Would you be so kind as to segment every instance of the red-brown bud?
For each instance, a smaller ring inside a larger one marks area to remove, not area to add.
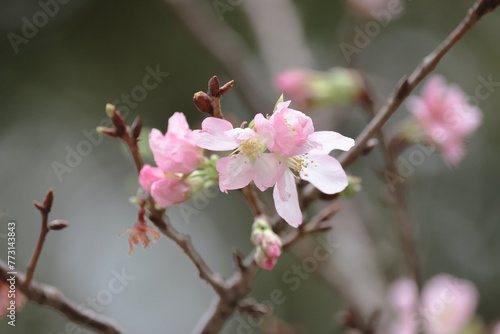
[[[195,105],[200,112],[203,112],[213,116],[213,110],[212,101],[210,97],[205,93],[201,91],[198,92],[193,95],[193,101]]]
[[[208,85],[208,89],[207,94],[212,97],[214,96],[218,97],[220,92],[220,84],[219,80],[217,76],[213,76],[209,81]]]

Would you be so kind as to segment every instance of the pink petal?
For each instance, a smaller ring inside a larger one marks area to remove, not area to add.
[[[277,213],[290,225],[295,228],[302,224],[303,217],[300,209],[296,185],[294,176],[291,171],[287,169],[279,178],[275,187],[273,191],[273,196]],[[288,199],[283,200],[278,189],[281,186],[285,190],[288,195]]]
[[[149,145],[154,156],[155,160],[162,157],[165,153],[166,138],[165,137],[158,129],[153,128],[150,133],[149,136]]]
[[[473,316],[478,303],[479,295],[477,290],[472,282],[465,280],[461,280],[449,275],[441,274],[430,279],[424,287],[422,294],[422,311],[425,317],[429,320],[429,324],[427,334],[454,334],[461,330],[469,321]]]
[[[262,191],[266,190],[269,187],[273,186],[276,182],[278,174],[279,164],[279,159],[275,154],[271,153],[262,153],[259,158],[255,159],[255,173],[254,182],[258,188]]]
[[[212,117],[207,117],[202,123],[202,130],[194,130],[193,134],[193,138],[196,144],[200,147],[211,150],[218,151],[224,151],[231,150],[235,149],[238,145],[236,141],[232,138],[226,135],[225,132],[234,129],[230,122],[218,118]]]
[[[321,144],[322,144],[322,151],[327,154],[331,152],[332,150],[337,149],[341,150],[346,151],[350,150],[355,144],[355,142],[352,138],[346,137],[336,132],[330,131],[317,131],[310,135],[309,139],[313,140]]]
[[[167,133],[172,133],[180,137],[186,137],[190,136],[192,132],[189,127],[189,125],[184,114],[180,112],[176,112],[169,118],[168,123]]]
[[[237,154],[222,158],[217,163],[216,167],[219,172],[219,185],[221,191],[227,193],[227,190],[239,189],[246,186],[254,179],[255,173],[255,168],[245,155],[240,154]]]
[[[159,206],[164,207],[164,208],[174,204],[180,203],[185,201],[188,199],[183,195],[190,190],[190,187],[179,180],[174,178],[166,178],[153,183],[151,190],[151,195]]]
[[[269,120],[261,114],[257,114],[254,119],[255,126],[255,130],[259,136],[259,141],[269,149],[271,149],[274,145],[275,138],[276,134]]]
[[[312,183],[317,188],[325,194],[334,194],[340,192],[348,185],[348,182],[346,174],[339,162],[334,158],[317,150],[314,150],[308,156],[310,161],[307,168],[306,168],[300,172],[301,178]]]
[[[408,310],[413,311],[418,301],[418,289],[416,283],[412,279],[406,278],[400,278],[392,283],[389,288],[389,301],[391,305],[395,311],[399,311]]]
[[[147,191],[150,192],[152,184],[155,182],[160,180],[166,178],[165,173],[159,168],[153,167],[148,164],[144,165],[140,172],[139,177],[139,182],[142,188]]]

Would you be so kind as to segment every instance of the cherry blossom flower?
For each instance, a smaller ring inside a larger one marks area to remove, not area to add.
[[[315,131],[311,118],[299,111],[288,108],[290,101],[278,103],[276,110],[269,119],[262,118],[255,118],[255,128],[262,133],[262,137],[269,150],[280,155],[280,165],[276,184],[273,192],[273,196],[278,214],[288,222],[291,226],[296,227],[302,223],[302,213],[300,209],[295,179],[299,177],[293,173],[298,173],[302,179],[310,182],[321,191],[327,194],[334,194],[343,190],[348,184],[347,175],[338,161],[328,154],[334,149],[349,150],[354,144],[354,140],[332,131]]]
[[[17,289],[15,291],[14,298],[10,298],[11,293],[9,293],[10,289],[10,284],[0,280],[0,319],[4,318],[9,312],[8,308],[12,306],[11,301],[15,301],[15,311],[20,311],[26,302],[26,298],[24,294]]]
[[[218,161],[216,166],[219,173],[219,182],[220,190],[227,193],[227,190],[231,190],[243,188],[253,181],[258,188],[262,191],[275,184],[279,164],[278,157],[272,153],[265,153],[266,149],[265,143],[272,138],[262,138],[258,132],[250,128],[234,128],[229,121],[212,117],[208,117],[202,123],[202,130],[195,130],[193,135],[195,143],[200,147],[215,151],[234,151],[227,157],[223,157]],[[262,113],[255,116],[255,120],[264,119]]]
[[[150,193],[153,198],[158,205],[165,208],[171,205],[183,202],[189,199],[187,193],[191,190],[191,186],[185,183],[181,176],[171,173],[165,173],[162,169],[150,166],[151,165],[145,164],[141,170],[139,176],[139,182],[142,188]]]
[[[389,300],[397,315],[396,321],[393,324],[391,331],[394,334],[417,334],[419,327],[425,326],[425,332],[429,334],[454,334],[460,331],[472,318],[478,302],[478,292],[474,285],[470,282],[466,280],[461,280],[446,274],[441,274],[432,278],[425,284],[420,299],[418,296],[418,291],[415,282],[409,279],[402,279],[398,280],[392,284],[389,290]]]
[[[145,208],[141,207],[138,214],[138,220],[135,224],[133,228],[128,228],[121,234],[131,233],[128,239],[129,243],[129,255],[132,255],[134,246],[140,243],[138,242],[141,241],[145,249],[148,247],[151,240],[149,235],[151,235],[154,241],[159,240],[160,236],[158,232],[154,227],[148,226],[146,221],[144,217],[145,213]]]
[[[170,117],[166,134],[164,135],[157,129],[152,129],[149,138],[149,144],[153,154],[156,163],[159,168],[166,172],[187,174],[195,170],[198,166],[202,157],[202,150],[194,143],[192,135],[193,131],[191,130],[183,113],[177,112]]]
[[[479,126],[482,120],[482,112],[476,107],[469,104],[467,95],[456,85],[447,85],[446,81],[441,75],[434,75],[428,80],[424,86],[420,97],[411,96],[408,100],[408,107],[415,117],[430,141],[440,149],[447,164],[455,166],[461,161],[465,154],[465,149],[464,140],[474,132]]]

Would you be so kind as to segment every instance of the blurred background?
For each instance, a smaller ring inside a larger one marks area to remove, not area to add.
[[[270,113],[280,93],[272,88],[273,77],[282,71],[298,67],[324,71],[337,66],[358,68],[366,73],[381,104],[402,76],[411,72],[423,57],[435,48],[462,19],[473,0],[405,1],[401,12],[382,25],[371,15],[342,1],[250,1],[152,0],[140,1],[49,1],[3,0],[0,5],[0,183],[0,259],[6,260],[7,221],[17,221],[17,270],[24,271],[35,247],[40,227],[40,216],[31,201],[42,201],[48,188],[53,187],[55,199],[50,218],[69,220],[70,228],[49,234],[34,276],[37,281],[59,287],[70,299],[114,318],[127,333],[190,333],[216,295],[198,276],[195,267],[173,242],[164,238],[144,250],[139,246],[129,258],[127,237],[118,236],[136,221],[137,208],[128,199],[136,194],[138,183],[133,164],[118,140],[98,136],[93,129],[106,120],[105,103],[115,103],[126,115],[129,122],[139,114],[145,127],[166,130],[167,119],[177,110],[185,113],[193,129],[198,127],[204,116],[192,104],[193,93],[205,89],[209,78],[217,74],[223,83],[235,78],[235,88],[222,99],[223,111],[235,120],[250,120],[255,112]],[[276,317],[304,333],[344,333],[338,314],[354,303],[368,311],[385,304],[388,282],[405,274],[392,210],[384,201],[384,182],[379,176],[384,165],[378,148],[351,167],[348,172],[363,178],[363,191],[354,198],[343,202],[343,211],[333,219],[336,227],[330,234],[336,251],[305,278],[293,273],[294,266],[301,266],[319,239],[327,240],[327,236],[315,235],[297,246],[293,254],[284,254],[272,272],[261,272],[250,295],[260,301],[271,299],[276,288],[284,294],[279,303],[274,300]],[[408,189],[410,212],[418,233],[418,245],[424,281],[440,272],[471,280],[481,292],[477,315],[489,324],[500,317],[500,242],[499,115],[500,95],[497,84],[479,104],[484,113],[483,125],[468,142],[468,154],[457,169],[449,169],[438,154],[429,155],[411,176]],[[239,191],[225,195],[214,191],[168,211],[177,228],[192,235],[194,244],[213,269],[227,277],[235,270],[230,252],[235,247],[245,254],[250,251],[251,213]],[[446,56],[435,71],[461,86],[466,93],[474,97],[482,78],[500,81],[500,11],[485,16]],[[66,319],[56,311],[29,302],[18,315],[15,329],[0,321],[0,333],[90,333],[85,328],[69,331]],[[310,111],[318,130],[332,129],[355,138],[369,119],[356,102],[348,106]],[[221,333],[272,333],[245,316],[234,315]],[[119,293],[109,293],[109,283],[119,272],[131,276]],[[385,129],[408,117],[408,110],[402,105]],[[370,22],[373,29],[361,48],[354,43]],[[342,42],[356,47],[356,51],[346,58]],[[153,80],[143,83],[146,75],[156,73]],[[309,210],[311,215],[322,206],[321,202]]]

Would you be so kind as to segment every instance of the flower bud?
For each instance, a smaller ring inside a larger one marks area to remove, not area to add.
[[[220,90],[220,84],[219,80],[217,76],[213,76],[209,81],[208,85],[208,89],[207,94],[212,97],[213,96],[219,96]]]
[[[69,226],[69,223],[67,221],[63,220],[53,220],[48,224],[48,228],[51,230],[61,230]]]
[[[347,176],[348,180],[348,184],[346,188],[340,193],[340,196],[344,198],[349,198],[355,196],[358,192],[362,190],[362,185],[361,187],[362,178],[349,175]]]
[[[104,127],[98,126],[100,127],[96,127],[96,131],[100,132],[101,133],[105,134],[111,137],[117,137],[116,130],[111,128],[105,127]]]
[[[228,92],[233,86],[234,84],[234,80],[232,80],[222,86],[220,89],[220,94],[221,96]]]
[[[212,101],[210,97],[205,93],[201,91],[198,91],[193,97],[193,101],[197,109],[201,112],[206,113],[213,116],[213,110]]]

